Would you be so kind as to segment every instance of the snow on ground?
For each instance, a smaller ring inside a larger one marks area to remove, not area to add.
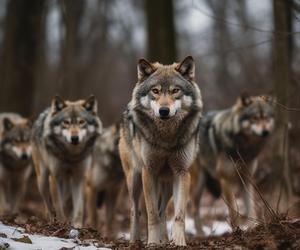
[[[94,250],[98,249],[105,250],[110,248],[100,248],[90,244],[87,247],[87,243],[83,245],[78,239],[67,239],[55,237],[50,237],[41,235],[24,233],[24,228],[17,228],[5,225],[0,222],[0,250],[2,245],[4,250],[7,242],[10,250],[35,250],[37,249],[48,250],[66,248],[70,248],[74,247],[74,249],[79,250]],[[206,226],[203,227],[203,230],[206,236],[213,236],[221,235],[232,230],[228,224],[228,223],[221,221],[214,221],[210,227]],[[193,218],[187,217],[186,220],[186,233],[196,235],[196,231]],[[130,236],[128,232],[119,233],[118,238],[122,238],[128,240]],[[167,221],[167,226],[169,237],[171,236],[172,220]],[[32,244],[18,241],[18,239],[24,239],[24,235],[26,240],[26,236],[31,240]],[[72,229],[70,233],[72,235]]]
[[[205,236],[219,236],[225,234],[223,233],[231,232],[231,228],[229,224],[227,222],[221,221],[214,221],[212,225],[213,226],[204,226],[203,229]],[[185,228],[186,233],[193,234],[191,235],[196,235],[196,227],[195,229],[194,221],[191,217],[187,217],[185,221],[185,225],[186,229]],[[130,240],[130,234],[127,232],[121,232],[118,234],[118,238],[122,238],[126,240]],[[170,220],[167,223],[167,228],[169,237],[170,239],[172,227],[173,222],[174,221]]]
[[[47,250],[60,249],[64,247],[66,248],[70,248],[74,247],[74,249],[79,250],[95,250],[97,249],[106,250],[110,248],[100,248],[92,245],[88,246],[81,246],[79,239],[67,239],[55,237],[51,237],[34,234],[30,234],[24,233],[24,228],[17,228],[5,225],[0,222],[0,249],[2,245],[4,250],[7,242],[9,245],[9,250],[34,250],[38,249]],[[31,240],[32,244],[18,241],[18,239],[26,239],[26,236]]]
[[[231,228],[228,224],[227,222],[221,221],[214,221],[211,227],[205,226],[204,225],[203,230],[205,234],[205,236],[218,236],[228,232],[231,232]],[[196,235],[196,230],[193,219],[189,217],[188,216],[185,220],[185,224],[186,230],[185,228],[186,233],[193,234],[191,235]],[[167,227],[169,236],[170,238],[172,226],[173,222],[171,220],[167,222]]]

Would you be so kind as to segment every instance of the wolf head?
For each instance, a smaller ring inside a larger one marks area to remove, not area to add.
[[[55,138],[58,142],[68,148],[73,148],[71,149],[79,148],[97,137],[101,133],[102,127],[100,120],[97,114],[97,102],[94,96],[90,96],[88,99],[84,100],[74,101],[76,102],[64,101],[60,96],[55,96],[52,101],[50,113],[49,134]]]
[[[156,119],[164,120],[168,120],[176,116],[184,116],[192,109],[202,110],[202,103],[200,90],[195,82],[195,64],[192,57],[188,56],[180,63],[175,63],[171,65],[162,65],[158,63],[150,63],[144,59],[140,59],[138,65],[138,81],[134,91],[131,105],[135,108],[137,108]]]
[[[31,122],[26,119],[22,119],[22,121],[15,122],[8,117],[3,119],[3,131],[1,145],[3,155],[4,154],[15,161],[21,161],[24,163],[28,163],[31,158],[31,151],[32,153],[30,141],[31,133]]]
[[[266,101],[259,96],[248,96],[247,94],[243,94],[242,96],[238,98],[236,105],[237,111],[239,114],[239,121],[241,132],[247,135],[252,136],[254,135],[260,137],[268,137],[272,132],[274,128],[275,123],[274,116],[274,108],[271,103]]]

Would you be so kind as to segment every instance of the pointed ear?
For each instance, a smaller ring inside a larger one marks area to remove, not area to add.
[[[14,125],[10,119],[6,117],[3,119],[3,124],[5,132],[6,131],[10,131],[14,126]]]
[[[195,79],[195,64],[194,60],[192,56],[187,56],[176,68],[177,71],[185,78],[189,81],[194,81]]]
[[[97,114],[98,108],[97,100],[96,99],[94,95],[92,95],[87,99],[86,99],[82,105],[86,110],[94,114]]]
[[[265,101],[271,103],[276,103],[277,101],[277,100],[276,96],[272,95],[262,95],[261,98]]]
[[[52,100],[51,107],[52,114],[56,114],[56,113],[61,111],[62,110],[67,106],[65,102],[60,96],[56,95],[57,96],[54,96]]]
[[[156,71],[156,70],[151,63],[147,61],[148,60],[141,58],[138,62],[137,70],[138,72],[138,82],[142,82],[143,81]]]
[[[246,92],[243,92],[239,98],[239,102],[243,105],[241,106],[247,106],[251,104],[252,102],[251,96]]]

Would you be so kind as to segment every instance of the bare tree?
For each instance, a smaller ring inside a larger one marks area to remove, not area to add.
[[[174,22],[174,17],[173,0],[146,0],[145,5],[146,16],[147,24],[147,33],[148,37],[147,50],[147,56],[149,60],[154,61],[158,61],[162,63],[168,64],[172,63],[177,59],[176,38],[176,34]]]
[[[219,1],[217,0],[207,0],[206,3],[215,17],[218,18],[213,20],[213,30],[212,43],[217,53],[216,64],[216,71],[215,69],[216,81],[215,79],[217,85],[221,85],[223,89],[228,91],[231,88],[227,87],[232,83],[232,81],[229,70],[230,61],[228,59],[228,54],[225,53],[231,45],[230,32],[229,28],[226,22],[228,15],[228,7],[229,3],[228,0]]]
[[[290,18],[291,12],[291,6],[290,1],[277,0],[273,0],[275,36],[273,54],[273,65],[274,87],[278,103],[288,106],[289,104],[289,97],[291,81],[290,75],[291,67],[291,42],[289,37],[291,32]],[[288,149],[289,145],[288,141],[289,137],[288,134],[290,117],[288,112],[280,106],[277,106],[276,114],[277,124],[273,154],[272,168],[274,172],[274,176],[273,181],[275,185],[280,184],[280,189],[283,188],[282,196],[288,201],[291,195],[291,183],[290,166],[288,160]]]
[[[80,57],[82,49],[82,40],[80,34],[80,30],[85,4],[85,0],[63,0],[59,2],[60,4],[62,16],[62,22],[64,29],[64,36],[62,42],[60,58],[59,80],[60,84],[60,92],[67,98],[75,99],[79,98],[80,92],[80,86],[83,82],[82,79],[82,75],[80,71]]]
[[[22,1],[14,0],[8,0],[6,10],[4,45],[2,63],[3,67],[1,73],[0,111],[11,111],[18,112],[27,116],[31,114],[32,108],[34,89],[36,77],[36,69],[39,56],[40,44],[42,44],[42,39],[44,7],[45,1],[43,0]]]

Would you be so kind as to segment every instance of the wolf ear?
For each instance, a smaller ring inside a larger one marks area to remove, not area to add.
[[[242,105],[243,106],[247,106],[251,104],[252,102],[251,96],[246,92],[243,92],[239,98],[239,100]]]
[[[5,131],[7,131],[11,130],[14,126],[14,125],[10,119],[6,117],[3,119],[3,124]]]
[[[192,56],[187,56],[176,68],[177,71],[185,78],[189,81],[194,81],[195,77],[195,64],[194,60]]]
[[[271,103],[276,103],[277,101],[277,100],[276,96],[272,95],[262,95],[261,98],[265,101]]]
[[[98,108],[97,101],[94,95],[92,95],[87,99],[85,100],[82,106],[88,111],[94,114],[97,114]]]
[[[151,63],[147,61],[148,60],[141,58],[138,62],[137,70],[138,72],[138,81],[141,82],[143,81],[152,74],[156,71],[156,70]]]
[[[53,97],[51,106],[52,114],[54,114],[62,110],[67,106],[65,102],[60,96],[57,95]]]

